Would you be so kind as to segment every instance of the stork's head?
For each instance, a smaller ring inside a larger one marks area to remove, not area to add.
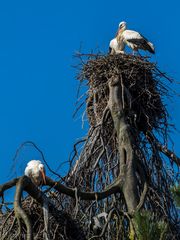
[[[46,177],[45,172],[45,168],[43,164],[39,164],[38,166],[39,170],[42,175],[43,181],[45,185],[46,183]]]
[[[127,22],[123,21],[119,23],[119,30],[125,30],[126,28],[126,23]]]

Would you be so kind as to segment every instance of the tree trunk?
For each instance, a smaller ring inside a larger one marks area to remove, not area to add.
[[[122,190],[124,195],[127,206],[129,213],[136,209],[137,205],[138,205],[139,199],[137,187],[137,178],[135,173],[136,165],[136,159],[135,154],[133,148],[133,137],[131,133],[130,128],[126,121],[124,113],[123,98],[123,93],[124,89],[122,85],[118,76],[112,78],[109,83],[109,100],[108,104],[110,109],[114,124],[115,129],[117,133],[118,143],[118,148],[120,159],[119,165],[120,167],[120,175],[124,177],[124,181]]]

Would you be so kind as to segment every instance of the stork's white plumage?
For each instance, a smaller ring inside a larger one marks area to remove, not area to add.
[[[45,173],[45,168],[43,164],[42,164],[40,160],[30,160],[32,161],[28,162],[27,166],[26,166],[24,174],[30,178],[35,185],[40,186],[44,181],[44,184],[46,184]]]
[[[111,54],[115,54],[124,53],[124,50],[123,52],[125,45],[123,41],[122,40],[119,44],[116,37],[110,41],[109,48],[109,53]]]
[[[128,45],[133,51],[137,51],[140,49],[149,51],[149,52],[154,54],[155,52],[155,50],[153,44],[150,42],[144,37],[139,33],[135,31],[131,30],[126,30],[126,21],[125,23],[124,21],[120,23],[119,26],[117,37],[117,41],[120,46],[122,43],[122,42]]]

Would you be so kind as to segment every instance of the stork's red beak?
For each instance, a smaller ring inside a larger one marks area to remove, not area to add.
[[[43,170],[41,170],[42,175],[44,184],[46,184],[46,180],[45,171]]]

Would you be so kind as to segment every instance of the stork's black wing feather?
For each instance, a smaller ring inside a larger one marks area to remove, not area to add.
[[[146,50],[147,50],[151,53],[155,53],[154,49],[149,41],[141,35],[143,37],[141,38],[136,38],[138,39],[134,38],[129,38],[127,41],[136,45],[140,48]]]

